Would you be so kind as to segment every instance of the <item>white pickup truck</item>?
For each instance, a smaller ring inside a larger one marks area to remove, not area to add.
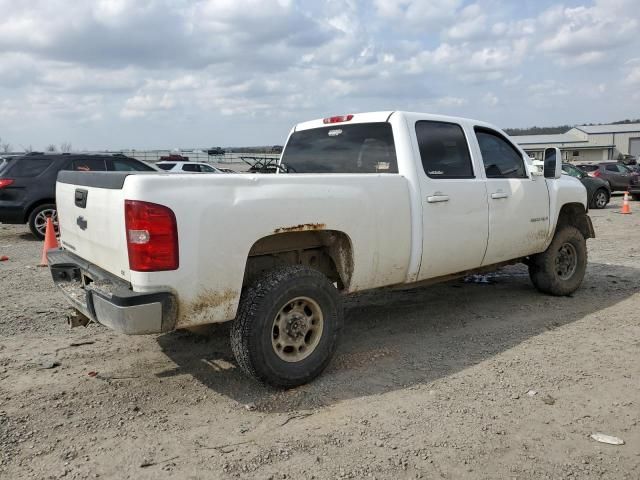
[[[232,320],[231,347],[242,370],[261,381],[283,388],[304,384],[320,374],[334,354],[343,321],[341,298],[344,294],[384,287],[401,287],[438,282],[519,262],[527,264],[536,289],[552,295],[569,295],[581,285],[587,262],[586,239],[595,236],[587,211],[587,191],[577,179],[561,174],[559,151],[549,148],[543,165],[537,165],[499,129],[482,121],[397,111],[337,116],[298,124],[292,129],[279,163],[278,175],[242,174],[214,175],[117,172],[61,172],[56,185],[62,248],[48,253],[53,279],[86,321],[96,321],[125,334],[149,334]]]

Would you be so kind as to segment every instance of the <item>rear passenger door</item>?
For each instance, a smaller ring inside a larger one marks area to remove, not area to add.
[[[486,187],[483,179],[474,168],[467,138],[461,125],[447,122],[419,120],[415,122],[414,131],[421,162],[418,166],[423,209],[423,243],[422,258],[418,279],[422,280],[459,272],[480,266],[487,246],[488,234],[488,207]]]
[[[532,176],[528,171],[523,153],[499,132],[488,128],[476,127],[475,132],[478,148],[484,165],[489,205],[489,239],[486,253],[482,265],[489,265],[530,255],[544,250],[549,229],[549,196],[546,182],[543,176]]]

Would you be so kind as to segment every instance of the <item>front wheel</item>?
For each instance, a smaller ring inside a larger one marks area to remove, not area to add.
[[[540,292],[558,296],[566,296],[575,292],[582,283],[586,270],[587,258],[586,240],[580,231],[572,226],[565,226],[558,229],[550,245],[545,252],[532,256],[529,263],[529,274],[534,285]]]
[[[38,240],[43,240],[45,236],[47,220],[51,216],[54,227],[57,232],[58,222],[56,206],[55,204],[44,204],[36,207],[29,216],[28,221],[28,225],[31,232]]]
[[[602,209],[606,207],[609,202],[609,194],[605,189],[601,188],[596,191],[593,196],[592,201],[592,207],[596,209]]]
[[[241,369],[247,374],[262,382],[280,388],[289,388],[305,384],[317,377],[327,366],[335,351],[343,321],[342,303],[337,289],[322,273],[304,266],[294,265],[277,268],[266,273],[243,292],[238,313],[231,327],[231,346],[235,357]]]

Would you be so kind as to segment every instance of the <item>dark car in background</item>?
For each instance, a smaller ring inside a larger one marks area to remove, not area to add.
[[[612,192],[619,191],[628,191],[630,186],[638,183],[638,175],[623,164],[615,161],[604,162],[588,164],[577,164],[576,166],[587,172],[589,176],[602,179],[607,182]]]
[[[590,176],[583,170],[571,164],[563,163],[562,168],[563,173],[579,179],[585,187],[587,191],[589,206],[596,209],[602,209],[606,207],[609,202],[611,195],[611,190],[607,182],[599,178]]]
[[[57,218],[55,200],[55,187],[58,172],[62,170],[89,171],[157,171],[152,167],[135,159],[121,155],[71,154],[53,154],[31,153],[26,155],[6,158],[0,164],[0,223],[13,224],[22,224],[27,223],[33,235],[40,239],[44,238],[47,218],[51,216],[57,226]]]

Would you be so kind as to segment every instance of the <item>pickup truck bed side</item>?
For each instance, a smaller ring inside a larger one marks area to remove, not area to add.
[[[347,258],[345,264],[359,266],[343,273],[346,292],[351,292],[406,282],[411,248],[410,204],[406,179],[401,176],[361,175],[302,175],[190,175],[164,174],[127,176],[121,190],[89,187],[87,207],[83,209],[73,205],[77,185],[65,181],[75,181],[72,175],[62,174],[58,186],[59,202],[69,208],[61,217],[62,245],[81,257],[96,259],[105,270],[130,282],[135,291],[144,292],[170,290],[179,300],[177,327],[229,320],[235,317],[251,248],[261,239],[294,232],[327,231],[342,232],[350,241],[339,254]],[[180,248],[180,267],[177,271],[145,273],[128,270],[122,203],[123,198],[171,205],[177,219]],[[75,222],[79,215],[87,216],[88,226],[85,231]],[[185,191],[198,202],[184,201]],[[101,220],[93,222],[92,216]]]

